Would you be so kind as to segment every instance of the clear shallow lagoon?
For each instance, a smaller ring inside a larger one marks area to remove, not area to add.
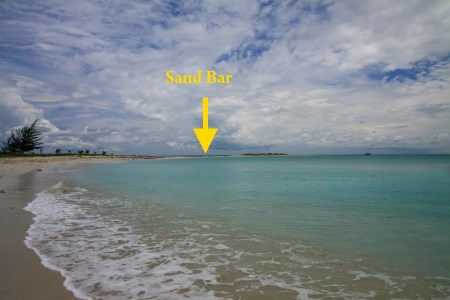
[[[174,299],[189,297],[196,299],[223,298],[246,299],[319,299],[328,297],[353,299],[430,298],[447,299],[450,294],[450,156],[311,156],[289,157],[227,157],[147,160],[100,166],[76,173],[49,191],[42,193],[26,208],[37,215],[26,242],[40,254],[45,264],[62,272],[67,279],[66,285],[83,298],[130,299]]]

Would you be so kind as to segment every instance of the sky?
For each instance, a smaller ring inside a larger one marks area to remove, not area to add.
[[[39,119],[39,129],[43,134],[44,152],[86,149],[118,154],[204,154],[192,129],[202,126],[202,97],[209,97],[209,126],[219,128],[208,154],[236,154],[250,152],[282,152],[291,154],[426,153],[450,153],[450,1],[425,0],[421,1],[255,1],[247,0],[211,1],[67,1],[63,0],[41,1],[1,0],[0,5],[0,141],[5,141],[11,131]],[[178,74],[194,74],[198,71],[215,70],[221,74],[232,74],[231,85],[170,85],[165,82],[167,70],[173,70]]]

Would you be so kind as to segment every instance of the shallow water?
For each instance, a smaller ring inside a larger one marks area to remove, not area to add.
[[[75,174],[48,191],[40,193],[27,208],[37,216],[25,242],[40,254],[46,264],[59,270],[67,279],[66,284],[82,298],[107,299],[172,299],[187,297],[198,299],[226,298],[243,299],[317,299],[330,297],[351,299],[432,298],[444,299],[450,296],[450,156],[312,156],[308,157],[241,157],[174,159],[130,162],[87,169]]]

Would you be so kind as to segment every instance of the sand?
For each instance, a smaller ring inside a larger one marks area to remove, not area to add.
[[[1,243],[0,250],[0,300],[31,299],[44,299],[48,300],[55,299],[77,299],[74,295],[63,286],[64,279],[59,273],[43,266],[38,256],[24,244],[26,232],[31,224],[33,215],[23,209],[34,197],[36,193],[46,189],[60,181],[62,177],[81,168],[100,163],[109,163],[126,159],[131,157],[92,157],[63,156],[59,157],[34,157],[0,158],[0,239]]]

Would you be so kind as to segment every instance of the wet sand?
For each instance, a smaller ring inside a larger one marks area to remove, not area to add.
[[[64,279],[60,273],[46,268],[42,264],[38,256],[24,244],[26,232],[33,221],[33,215],[23,209],[34,198],[35,194],[50,187],[60,181],[65,175],[78,169],[100,163],[107,163],[118,161],[118,159],[66,157],[28,157],[26,158],[0,158],[0,238],[1,242],[0,253],[0,300],[31,299],[39,300],[64,299],[77,299],[72,293],[64,287]]]

